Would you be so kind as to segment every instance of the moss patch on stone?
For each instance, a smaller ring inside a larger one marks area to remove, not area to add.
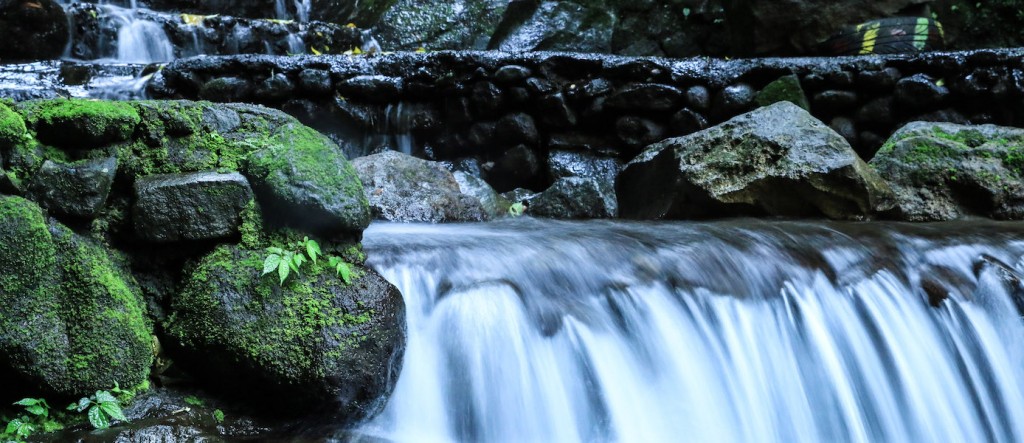
[[[799,79],[795,74],[785,76],[781,77],[765,86],[758,94],[756,98],[756,103],[760,106],[767,106],[782,101],[788,101],[806,110],[810,111],[810,105],[808,101]]]
[[[4,104],[0,104],[0,151],[5,151],[23,142],[27,136],[27,129],[23,118]]]
[[[44,143],[69,149],[91,149],[103,146],[112,142],[125,141],[131,138],[137,125],[141,122],[141,117],[131,104],[123,102],[76,99],[55,99],[24,102],[17,107],[31,128],[35,131],[38,139]]]

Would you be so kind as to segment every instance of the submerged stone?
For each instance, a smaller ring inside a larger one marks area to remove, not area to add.
[[[858,219],[872,216],[893,208],[892,191],[856,154],[843,138],[802,109],[788,102],[780,102],[734,118],[720,125],[687,136],[670,139],[650,146],[626,166],[615,183],[622,217],[646,219],[715,217],[737,215],[825,216],[838,219]]]

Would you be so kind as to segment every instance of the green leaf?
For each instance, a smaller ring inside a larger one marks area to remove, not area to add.
[[[115,403],[101,403],[100,407],[105,414],[109,417],[117,420],[124,421],[128,421],[119,405]]]
[[[94,406],[88,410],[88,417],[89,421],[94,428],[99,429],[104,429],[109,428],[110,424],[109,418],[107,416],[99,406]]]
[[[219,409],[215,409],[213,413],[214,417],[218,424],[219,423],[223,423],[225,419],[225,415],[223,411]]]
[[[40,405],[26,406],[26,411],[33,415],[45,417],[49,415],[47,409]]]
[[[291,264],[292,268],[297,274],[300,273],[300,267],[306,260],[304,256],[300,254],[296,254],[292,257]]]
[[[332,256],[330,257],[329,258],[329,266],[332,267],[336,267],[339,262],[342,260],[338,257]]]
[[[321,254],[321,250],[317,242],[313,240],[308,240],[306,243],[306,251],[311,260],[316,264],[318,256]]]
[[[284,281],[288,276],[290,272],[289,266],[287,261],[280,261],[278,268],[278,273],[280,280],[279,284],[283,285]]]
[[[204,401],[201,399],[193,395],[189,395],[184,398],[184,401],[188,404],[194,406],[200,407],[204,406]]]
[[[269,247],[268,246],[267,251],[272,254],[283,255],[285,252],[282,248],[278,247]]]
[[[111,394],[107,391],[97,391],[95,395],[95,401],[98,403],[113,403],[118,404],[117,399]]]
[[[263,271],[261,275],[265,275],[270,273],[274,271],[279,265],[281,260],[281,256],[276,254],[271,254],[265,259],[263,267]]]
[[[9,434],[16,434],[18,429],[22,426],[23,422],[19,419],[14,419],[9,422],[4,433]]]
[[[64,429],[63,424],[54,420],[45,420],[42,425],[42,429],[44,433],[49,433]]]
[[[348,263],[344,262],[340,262],[337,266],[337,272],[338,274],[346,284],[351,284],[351,269]]]
[[[32,398],[24,398],[12,404],[22,406],[32,406],[40,404],[41,400],[40,399]]]
[[[517,202],[512,204],[509,208],[509,214],[514,217],[520,216],[524,213],[526,209],[525,205],[521,202]]]
[[[77,412],[82,412],[86,410],[92,403],[92,402],[88,397],[84,397],[79,400],[77,407]]]

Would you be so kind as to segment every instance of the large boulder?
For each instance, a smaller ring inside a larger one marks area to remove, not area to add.
[[[359,235],[371,222],[369,203],[363,193],[363,187],[351,163],[347,160],[339,147],[325,136],[295,121],[275,130],[276,132],[262,140],[263,147],[252,153],[248,159],[247,174],[264,205],[290,225],[326,236],[346,236]]]
[[[894,206],[892,192],[879,176],[860,159],[843,137],[796,105],[788,102],[780,102],[736,117],[722,124],[703,131],[653,144],[627,165],[617,179],[616,187],[621,217],[645,219],[718,217],[735,215],[824,216],[836,219],[860,219],[890,210]]]
[[[1024,219],[1024,129],[988,125],[970,126],[947,123],[913,122],[896,131],[877,153],[870,163],[890,185],[895,193],[899,217],[906,220],[919,221],[949,220],[971,215],[990,217],[998,219]]]
[[[238,173],[201,172],[188,174],[160,174],[139,178],[135,184],[135,200],[133,212],[133,222],[138,238],[156,242],[166,242],[182,240],[209,240],[228,237],[238,234],[243,211],[254,196],[246,178]]]
[[[484,219],[484,213],[479,199],[463,193],[452,173],[439,163],[427,161],[393,151],[386,151],[381,153],[354,159],[353,163],[363,185],[366,196],[370,203],[375,218],[389,221],[418,222],[432,222],[479,221]]]
[[[92,160],[85,160],[69,163],[60,163],[49,160],[45,160],[39,170],[35,173],[29,186],[30,196],[53,214],[81,218],[91,218],[97,215],[106,202],[111,190],[117,170],[117,161],[114,157]]]
[[[19,395],[78,397],[119,384],[123,386],[136,386],[147,380],[153,357],[152,327],[147,318],[141,293],[131,276],[116,263],[105,249],[75,234],[62,225],[47,222],[38,205],[18,197],[0,197],[0,267],[4,270],[0,275],[0,331],[0,373],[7,382],[0,386],[0,396]]]
[[[0,62],[52,59],[61,55],[68,40],[68,22],[62,6],[56,0],[0,0],[0,39],[5,42],[0,48]]]
[[[322,260],[304,265],[301,273],[290,276],[281,286],[277,274],[260,277],[266,253],[223,245],[202,260],[188,278],[184,288],[172,303],[172,318],[167,326],[172,348],[178,350],[176,360],[215,387],[260,403],[271,409],[303,411],[325,407],[341,412],[346,419],[355,420],[373,413],[383,404],[380,400],[391,392],[400,370],[406,337],[404,303],[397,289],[372,270],[355,266],[354,280],[348,285]]]

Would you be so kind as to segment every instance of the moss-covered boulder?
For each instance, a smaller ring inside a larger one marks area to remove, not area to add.
[[[353,166],[336,145],[323,135],[295,121],[277,129],[265,139],[259,141],[261,148],[249,155],[246,171],[265,207],[285,224],[328,237],[358,235],[371,221],[369,204],[363,193],[363,187]]]
[[[896,131],[869,163],[887,180],[895,193],[899,218],[912,221],[933,221],[954,219],[966,216],[977,216],[1017,220],[1024,219],[1024,129],[986,125],[970,126],[945,123],[913,122]]]
[[[152,328],[148,321],[140,292],[131,276],[120,268],[105,249],[75,234],[61,225],[47,222],[42,211],[36,204],[18,197],[0,197],[0,270],[0,306],[0,373],[14,377],[0,386],[0,396],[30,394],[76,397],[117,384],[134,387],[147,379],[152,361]]]
[[[26,126],[23,118],[4,104],[0,103],[0,151],[10,149],[24,140],[27,132]]]
[[[892,192],[883,180],[857,156],[845,139],[802,109],[790,102],[779,102],[736,117],[722,124],[703,131],[653,144],[628,164],[615,181],[621,217],[646,219],[677,218],[700,218],[742,215],[820,216],[838,219],[859,219],[885,213],[894,207]]]
[[[46,144],[67,149],[90,149],[100,147],[110,143],[128,140],[141,120],[139,114],[131,104],[123,102],[101,101],[78,99],[56,99],[52,100],[30,101],[19,105],[19,110],[25,117],[29,125],[36,133],[37,139]]]
[[[292,274],[281,286],[276,274],[260,277],[266,253],[223,245],[203,259],[193,271],[183,290],[172,303],[172,317],[166,326],[178,361],[216,388],[257,401],[268,408],[308,410],[319,407],[339,408],[347,419],[357,419],[375,411],[392,389],[400,369],[405,340],[404,303],[397,289],[371,270],[357,267],[355,279],[348,285],[326,266],[325,260],[304,265],[300,274]]]

